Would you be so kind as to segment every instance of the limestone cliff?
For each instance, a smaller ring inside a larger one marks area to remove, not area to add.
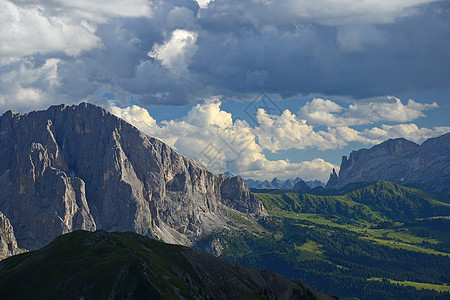
[[[9,219],[0,212],[0,260],[6,257],[19,253],[19,247],[18,249],[16,238],[15,239],[13,228],[10,223]]]
[[[433,194],[450,194],[450,132],[439,137],[429,139],[420,145],[401,138],[386,141],[369,149],[362,149],[357,151],[353,151],[348,158],[344,156],[340,167],[339,176],[333,173],[326,187],[337,189],[359,183],[365,183],[380,180],[384,180],[394,182],[402,185],[416,187]]]
[[[48,243],[58,235],[78,229],[88,230],[103,229],[111,231],[133,231],[141,234],[158,237],[172,243],[188,244],[198,235],[230,223],[230,210],[237,210],[244,213],[259,214],[264,210],[262,204],[253,197],[240,179],[211,173],[196,162],[175,152],[160,140],[146,136],[131,125],[94,105],[83,103],[75,106],[60,105],[51,107],[47,110],[21,114],[10,111],[0,116],[0,209],[10,220],[20,247],[35,249]]]

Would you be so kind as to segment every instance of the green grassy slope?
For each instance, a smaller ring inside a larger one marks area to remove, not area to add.
[[[342,193],[337,196],[324,196],[289,193],[255,193],[255,197],[259,198],[271,216],[260,220],[261,229],[257,232],[251,229],[236,232],[225,231],[206,236],[197,245],[200,249],[212,241],[223,246],[222,257],[257,268],[279,272],[291,279],[302,281],[326,292],[341,297],[356,297],[362,299],[450,299],[450,294],[445,287],[450,283],[450,230],[449,205],[441,202],[417,189],[407,188],[384,181],[380,181]],[[428,288],[423,291],[420,287]],[[381,280],[369,280],[375,278]]]
[[[325,196],[306,194],[286,193],[280,194],[258,193],[254,195],[263,202],[267,210],[277,210],[290,211],[304,213],[314,213],[324,215],[337,215],[342,217],[358,219],[369,221],[385,220],[404,221],[422,217],[441,216],[450,216],[450,204],[438,201],[431,196],[419,190],[405,187],[389,182],[379,180],[377,182],[346,192],[338,196]]]
[[[244,266],[237,265],[190,248],[167,244],[132,233],[110,233],[103,231],[91,232],[77,231],[59,237],[47,246],[39,250],[10,257],[0,263],[0,299],[187,299],[262,299],[279,297],[280,293],[285,292],[293,298],[316,299],[320,294],[302,284],[292,282],[277,274],[269,272],[260,272]]]

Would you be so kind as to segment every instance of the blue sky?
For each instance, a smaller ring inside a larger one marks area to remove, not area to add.
[[[297,177],[326,180],[331,169],[338,167],[342,155],[347,155],[351,150],[371,146],[389,138],[404,137],[419,143],[426,139],[450,131],[450,2],[430,0],[315,0],[242,0],[153,1],[141,0],[79,1],[57,0],[0,0],[0,113],[12,109],[25,112],[62,103],[72,104],[86,101],[103,106],[148,133],[165,141],[180,152],[200,161],[216,172],[230,171],[241,176],[262,179]]]

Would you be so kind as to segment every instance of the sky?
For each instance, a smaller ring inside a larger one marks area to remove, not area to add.
[[[261,179],[300,177],[306,180],[327,180],[332,169],[338,170],[342,156],[361,148],[367,148],[390,138],[402,137],[418,143],[450,131],[450,1],[420,0],[239,0],[155,1],[139,0],[79,1],[57,0],[0,0],[0,115],[11,109],[24,113],[62,103],[75,104],[85,101],[102,106],[150,135],[161,139],[179,152],[197,160],[216,173],[228,172],[248,178]]]

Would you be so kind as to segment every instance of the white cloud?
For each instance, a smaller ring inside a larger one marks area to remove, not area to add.
[[[1,22],[0,31],[0,59],[5,62],[25,56],[38,53],[63,52],[71,56],[76,56],[83,52],[102,46],[102,41],[96,34],[96,24],[108,22],[108,18],[121,17],[151,17],[151,9],[148,2],[144,0],[88,1],[14,1],[0,0],[0,18]]]
[[[198,127],[205,128],[212,126],[216,126],[222,129],[230,128],[233,124],[232,115],[229,113],[220,109],[221,103],[218,98],[212,98],[204,104],[198,104],[191,109],[183,120],[189,123]]]
[[[415,124],[410,123],[408,124],[386,125],[363,130],[362,135],[368,139],[371,143],[375,144],[380,143],[388,139],[393,138],[398,138],[402,137],[409,140],[419,143],[429,138],[441,135],[450,132],[450,127],[446,127],[444,126],[440,127],[428,128],[420,128]]]
[[[262,152],[264,148],[258,143],[256,132],[259,128],[253,129],[245,121],[239,120],[233,122],[231,114],[220,109],[221,102],[208,100],[205,104],[194,106],[185,117],[179,120],[162,121],[158,126],[145,109],[136,106],[120,108],[111,102],[108,108],[112,113],[128,121],[147,134],[161,139],[183,154],[196,159],[204,164],[213,171],[218,172],[228,171],[248,178],[265,179],[273,177],[284,178],[300,176],[306,179],[316,179],[327,180],[331,170],[338,167],[322,159],[293,163],[288,160],[268,160]],[[292,118],[289,112],[285,111],[281,120],[285,118]],[[284,135],[276,139],[280,140],[288,136]]]
[[[77,55],[82,51],[89,50],[101,45],[100,39],[95,35],[95,31],[91,28],[81,23],[65,18],[59,18],[51,16],[46,16],[44,11],[37,5],[21,7],[17,6],[10,2],[1,0],[0,3],[0,18],[1,22],[0,37],[0,58],[4,59],[17,58],[26,55],[56,51],[62,51],[69,55]]]
[[[269,115],[262,109],[257,110],[257,118],[260,125],[254,129],[258,135],[259,145],[263,148],[273,152],[276,152],[280,150],[313,148],[325,149],[336,148],[336,141],[328,139],[324,133],[315,131],[313,126],[307,124],[305,120],[299,120],[296,115],[287,110],[286,110],[280,115]]]
[[[113,113],[131,123],[149,135],[158,137],[183,154],[198,160],[215,172],[229,171],[247,178],[268,179],[273,177],[284,178],[300,176],[305,179],[318,179],[326,181],[331,170],[339,167],[320,158],[297,163],[287,160],[270,160],[263,154],[264,149],[274,152],[293,149],[307,149],[332,150],[342,148],[352,141],[367,145],[376,144],[391,138],[403,137],[416,142],[421,142],[428,138],[450,132],[450,127],[420,128],[414,123],[367,127],[360,131],[347,126],[329,126],[326,131],[317,129],[288,110],[283,111],[280,115],[270,115],[263,108],[256,111],[258,124],[252,128],[246,121],[238,119],[234,121],[231,114],[221,109],[221,103],[217,97],[195,106],[182,119],[164,121],[158,124],[145,109],[137,106],[121,108],[112,103],[108,109]],[[333,124],[344,123],[347,109],[329,100],[315,99],[299,110],[307,114],[313,114],[321,109],[323,113],[337,114],[332,121]],[[423,110],[435,107],[435,104],[423,104],[410,100],[406,106],[396,101],[391,109],[398,112],[407,111],[405,119],[418,117]],[[372,103],[357,106],[359,110],[366,112],[367,107],[383,107]],[[313,120],[326,120],[321,115]],[[376,119],[379,114],[375,112],[371,119]]]
[[[438,108],[437,103],[426,104],[415,102],[411,98],[405,106],[399,98],[389,96],[385,98],[372,101],[367,101],[364,103],[356,103],[352,104],[347,108],[342,107],[333,101],[316,98],[311,101],[306,103],[300,110],[299,115],[313,124],[324,125],[334,127],[343,127],[356,125],[371,124],[384,121],[395,122],[409,122],[425,116],[424,111],[436,108]]]
[[[143,108],[136,105],[130,106],[122,109],[116,106],[112,103],[108,108],[110,112],[122,119],[134,125],[139,128],[143,131],[148,131],[152,128],[156,126],[156,120],[152,117],[150,115],[147,110]]]
[[[436,108],[438,107],[437,103],[426,104],[418,103],[411,99],[410,99],[405,106],[400,99],[393,97],[387,97],[388,101],[378,102],[370,102],[366,104],[354,104],[349,106],[348,114],[358,116],[362,119],[370,120],[370,122],[386,121],[403,122],[409,122],[421,117],[425,117],[423,111]]]
[[[49,104],[53,103],[53,91],[60,86],[60,79],[58,76],[58,66],[61,60],[52,58],[46,60],[40,65],[30,60],[24,60],[15,64],[6,72],[0,73],[0,90],[2,91],[0,95],[0,109],[11,109],[13,108],[17,110],[26,111],[29,106],[33,106],[35,109],[46,108]]]
[[[180,29],[176,29],[171,34],[170,38],[162,45],[156,44],[148,54],[148,56],[161,61],[162,65],[169,69],[174,75],[178,76],[187,74],[191,60],[198,50],[196,43],[198,36],[197,32]]]
[[[308,102],[300,109],[299,114],[302,117],[306,119],[313,124],[317,124],[331,126],[335,127],[342,126],[356,125],[363,124],[367,122],[367,120],[363,120],[358,118],[354,118],[349,116],[342,116],[341,112],[345,111],[344,107],[342,107],[336,103],[332,101],[319,98],[315,98],[310,102]]]
[[[198,4],[200,8],[207,8],[210,3],[214,1],[215,0],[196,0],[196,1]]]

